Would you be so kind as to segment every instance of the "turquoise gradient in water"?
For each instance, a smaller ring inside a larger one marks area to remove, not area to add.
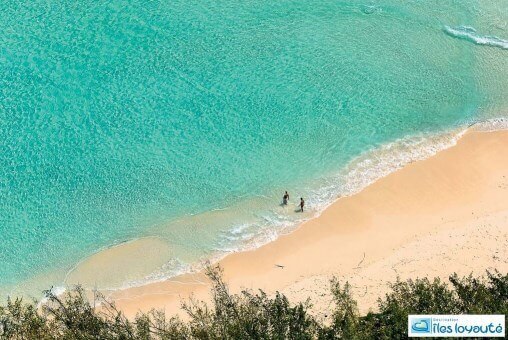
[[[233,235],[243,233],[243,225],[256,225],[270,214],[270,206],[284,188],[307,195],[312,183],[341,169],[362,152],[403,137],[444,131],[473,121],[499,117],[507,113],[508,51],[502,43],[508,39],[508,9],[505,1],[282,1],[116,1],[102,2],[81,0],[54,2],[37,0],[21,2],[3,2],[0,6],[0,292],[6,293],[21,283],[54,271],[66,272],[82,258],[106,246],[148,235],[161,236],[173,246],[175,258],[188,264],[228,244],[223,234],[234,226]],[[219,208],[229,212],[213,223],[204,216]]]

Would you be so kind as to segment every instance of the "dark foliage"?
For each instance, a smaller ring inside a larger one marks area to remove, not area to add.
[[[80,286],[63,296],[58,296],[50,291],[46,291],[47,301],[40,308],[33,302],[25,302],[21,299],[9,300],[6,305],[0,307],[0,339],[243,339],[407,339],[407,314],[508,314],[508,275],[488,272],[485,278],[451,276],[448,284],[439,280],[418,279],[404,282],[398,281],[391,285],[391,291],[384,298],[380,298],[378,312],[371,312],[363,316],[358,312],[357,303],[351,296],[349,283],[342,284],[336,279],[332,280],[331,287],[335,305],[326,324],[315,319],[309,312],[310,302],[292,305],[284,295],[277,293],[272,298],[263,292],[244,291],[239,294],[231,294],[223,280],[220,267],[208,267],[207,274],[212,283],[212,301],[210,305],[196,301],[189,301],[182,306],[190,318],[185,322],[175,317],[168,319],[164,312],[154,310],[148,313],[140,314],[133,320],[129,320],[101,295],[96,293],[91,299]],[[100,308],[95,307],[100,302]]]

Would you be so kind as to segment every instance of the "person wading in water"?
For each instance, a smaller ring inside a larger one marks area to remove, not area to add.
[[[289,199],[289,195],[287,191],[285,191],[285,193],[283,197],[283,204],[286,205],[288,204]]]
[[[300,199],[300,204],[301,212],[305,211],[304,210],[304,208],[305,202],[303,198]]]

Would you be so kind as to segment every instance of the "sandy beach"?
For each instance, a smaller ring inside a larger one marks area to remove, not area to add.
[[[453,271],[463,276],[472,273],[482,275],[486,269],[496,269],[508,273],[508,131],[485,132],[469,131],[455,145],[426,160],[415,162],[379,180],[356,195],[339,199],[318,217],[303,224],[297,230],[255,250],[232,254],[220,261],[226,280],[234,293],[244,289],[262,289],[269,293],[282,292],[295,302],[311,298],[314,314],[324,317],[331,302],[328,282],[334,276],[351,283],[362,313],[376,308],[376,299],[387,291],[389,282],[393,282],[396,278],[439,277],[446,279]],[[163,309],[169,314],[180,313],[181,302],[190,297],[207,300],[210,286],[202,273],[181,275],[163,282],[113,292],[108,295],[129,317],[152,308]],[[132,253],[137,244],[131,242],[123,251],[121,246],[110,252],[113,260],[105,261],[103,255],[84,263],[83,270],[90,271],[100,264],[101,271],[107,271],[119,264],[113,259],[122,257],[122,251]],[[151,245],[152,251],[157,252],[157,241],[143,240]],[[80,277],[79,270],[74,276]]]

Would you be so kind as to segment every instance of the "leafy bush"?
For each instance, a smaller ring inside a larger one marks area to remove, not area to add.
[[[168,318],[164,312],[155,310],[138,314],[134,320],[129,320],[100,294],[95,293],[92,299],[88,298],[84,290],[79,286],[63,296],[57,296],[51,291],[45,292],[48,301],[38,308],[35,302],[25,302],[21,299],[8,300],[6,306],[0,306],[0,339],[352,339],[407,339],[407,314],[458,314],[463,313],[508,314],[508,275],[487,272],[486,278],[449,276],[450,285],[437,279],[430,281],[426,279],[409,280],[404,282],[398,281],[391,285],[391,291],[378,301],[379,311],[360,316],[356,302],[351,296],[349,283],[342,284],[336,279],[331,280],[331,290],[336,306],[330,311],[331,321],[325,325],[309,314],[310,302],[291,304],[284,295],[277,293],[271,298],[264,292],[243,291],[239,294],[231,294],[223,280],[220,267],[209,267],[206,272],[212,283],[212,300],[210,305],[192,300],[182,305],[190,319],[185,322],[176,317]],[[100,302],[101,308],[94,308]]]

